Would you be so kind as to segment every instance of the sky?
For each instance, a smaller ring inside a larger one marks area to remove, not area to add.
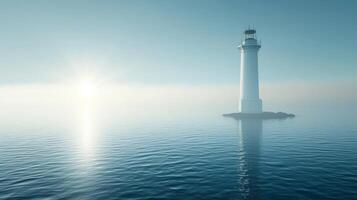
[[[0,4],[0,85],[51,83],[60,82],[67,79],[75,79],[82,74],[90,74],[122,83],[152,85],[220,85],[239,84],[239,62],[240,56],[237,47],[242,37],[242,33],[249,25],[256,28],[258,37],[263,42],[259,54],[260,79],[262,83],[282,84],[288,82],[308,83],[321,82],[354,82],[357,74],[357,62],[355,57],[357,50],[357,22],[357,2],[350,0],[339,1],[335,0],[258,1],[208,0],[161,0],[79,1],[3,0]]]
[[[117,123],[118,119],[128,119],[142,121],[149,119],[169,120],[177,116],[182,116],[186,119],[196,119],[200,116],[217,116],[238,111],[240,54],[238,47],[244,31],[250,26],[256,28],[258,38],[262,44],[259,54],[260,97],[263,101],[263,111],[281,111],[300,115],[327,112],[324,116],[351,115],[356,119],[357,107],[357,69],[356,64],[357,36],[357,1],[318,0],[310,1],[300,0],[282,1],[194,0],[86,0],[64,0],[58,1],[36,0],[1,0],[0,5],[0,118],[0,127],[16,128],[54,126],[58,124],[82,124],[83,118],[86,124]]]

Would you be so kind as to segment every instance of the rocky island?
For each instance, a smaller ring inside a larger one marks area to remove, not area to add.
[[[270,112],[252,113],[244,113],[241,112],[237,113],[223,114],[224,117],[230,117],[236,119],[282,119],[291,118],[296,117],[294,116],[296,115],[287,113],[279,112]]]

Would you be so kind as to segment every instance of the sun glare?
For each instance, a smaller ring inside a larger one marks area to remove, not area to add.
[[[93,81],[89,79],[85,79],[81,81],[80,86],[80,92],[82,97],[88,98],[92,98],[94,94],[95,90],[95,85]]]

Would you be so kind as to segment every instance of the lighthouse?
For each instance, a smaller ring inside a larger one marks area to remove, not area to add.
[[[258,64],[258,52],[261,46],[260,42],[257,41],[256,30],[250,28],[244,31],[244,38],[239,46],[240,54],[241,58],[240,67],[240,91],[239,108],[239,112],[235,113],[223,114],[223,116],[233,118],[238,120],[249,119],[281,119],[292,118],[296,115],[282,112],[272,112],[262,111],[262,101],[259,96],[259,87]]]
[[[261,46],[258,42],[256,36],[256,30],[250,28],[244,31],[244,38],[242,42],[239,46],[240,53],[241,57],[240,68],[240,91],[239,112],[244,113],[262,113],[262,101],[259,97],[259,87],[258,64],[258,52]]]

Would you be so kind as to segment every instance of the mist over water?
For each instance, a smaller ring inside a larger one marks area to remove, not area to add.
[[[193,118],[215,116],[238,111],[239,87],[234,85],[223,85],[219,86],[207,85],[185,86],[158,86],[115,84],[105,84],[92,83],[87,86],[72,84],[9,85],[0,87],[0,116],[2,125],[17,123],[22,126],[41,126],[51,123],[55,125],[63,125],[69,123],[75,123],[81,115],[89,110],[96,116],[96,122],[105,123],[114,119],[132,120],[136,121],[140,119],[144,120],[157,118],[164,119],[172,119],[176,117]],[[321,84],[308,84],[294,83],[281,85],[277,84],[266,84],[261,90],[264,111],[279,111],[291,113],[298,115],[314,114],[321,117],[326,115],[333,118],[339,115],[348,115],[352,117],[357,110],[356,82],[334,84],[330,83]]]
[[[291,84],[283,87],[278,85],[268,85],[261,90],[265,110],[290,112],[297,115],[294,119],[261,121],[253,120],[237,121],[233,119],[221,117],[223,113],[237,112],[239,88],[231,85],[215,86],[152,86],[130,85],[53,84],[45,85],[4,86],[0,88],[0,175],[0,198],[101,199],[116,199],[120,198],[137,199],[295,199],[353,199],[357,194],[357,165],[356,152],[357,132],[355,108],[356,96],[350,92],[353,87],[348,84],[339,86],[328,84],[307,88],[300,84]],[[349,88],[348,92],[340,88]]]

